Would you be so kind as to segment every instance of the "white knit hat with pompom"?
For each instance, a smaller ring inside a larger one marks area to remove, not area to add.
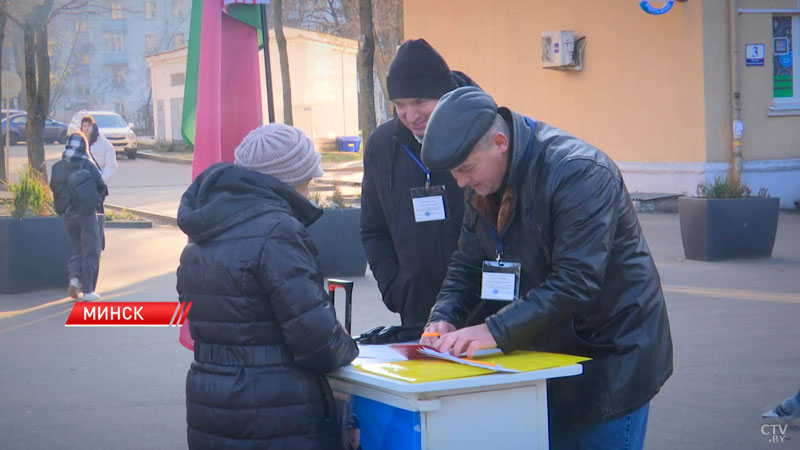
[[[234,152],[235,164],[262,173],[272,176],[289,185],[295,185],[313,178],[322,176],[323,172],[320,166],[321,156],[314,148],[313,142],[300,130],[291,126],[274,123],[251,130],[244,138]]]

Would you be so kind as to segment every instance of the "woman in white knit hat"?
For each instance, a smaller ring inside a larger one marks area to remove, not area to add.
[[[349,363],[359,354],[355,343],[339,324],[329,301],[318,265],[318,255],[306,228],[323,214],[306,199],[310,178],[321,176],[320,157],[309,138],[299,129],[280,124],[272,124],[252,130],[235,150],[235,164],[217,163],[199,175],[182,197],[178,213],[178,225],[191,239],[181,255],[177,286],[181,302],[192,302],[189,317],[191,335],[195,341],[194,358],[185,383],[189,448],[261,448],[328,449],[341,447],[333,398],[324,374]]]

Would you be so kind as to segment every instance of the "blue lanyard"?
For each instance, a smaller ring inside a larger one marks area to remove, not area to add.
[[[421,169],[426,175],[426,183],[425,187],[429,189],[431,182],[431,172],[414,154],[405,144],[401,144],[402,146],[411,158]]]
[[[491,234],[495,242],[496,248],[496,262],[500,262],[502,256],[504,251],[504,244],[497,231],[493,225],[490,229]]]
[[[529,164],[534,143],[534,138],[536,126],[535,122],[531,119],[525,116],[525,121],[530,128],[531,132],[527,146],[519,167],[521,172]],[[490,232],[495,242],[496,248],[496,261],[499,263],[504,252],[504,244],[502,239],[499,234],[499,231],[494,226],[490,226]]]

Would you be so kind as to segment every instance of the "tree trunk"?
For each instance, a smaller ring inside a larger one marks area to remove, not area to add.
[[[283,97],[283,111],[284,123],[287,125],[293,125],[291,86],[287,48],[286,43],[286,39],[283,31],[282,20],[282,0],[274,0],[274,24],[276,43],[278,49],[281,73]]]
[[[20,80],[25,80],[25,72],[23,47],[23,43],[20,38],[22,37],[22,33],[12,33],[11,45],[15,71],[16,70]],[[26,110],[27,106],[26,95],[21,91],[17,96],[17,108],[21,110]]]
[[[366,140],[376,128],[376,121],[374,95],[374,81],[373,72],[374,56],[373,21],[371,0],[359,0],[359,21],[360,25],[358,61],[359,93],[359,121],[362,139]]]
[[[50,69],[47,38],[47,19],[54,0],[47,0],[41,4],[36,6],[33,12],[25,22],[24,33],[27,101],[28,99],[26,136],[29,166],[38,173],[41,179],[47,182],[47,173],[44,149],[44,123],[48,109],[50,93]]]
[[[0,136],[0,181],[9,182],[10,178],[8,172],[9,168],[5,165],[6,157],[5,139],[1,139],[4,136]],[[2,53],[5,36],[5,27],[7,20],[7,15],[5,1],[4,4],[0,5],[0,61],[2,61]],[[0,102],[3,102],[2,92],[2,87],[0,84]],[[2,118],[6,118],[4,113]],[[5,108],[5,101],[3,105]]]
[[[388,106],[388,90],[386,80],[388,69],[386,64],[382,46],[376,29],[374,29],[373,33],[375,52],[375,69],[381,89],[382,97]]]

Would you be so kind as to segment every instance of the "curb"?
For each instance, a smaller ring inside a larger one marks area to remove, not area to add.
[[[150,220],[158,224],[163,224],[168,225],[177,226],[177,218],[154,213],[146,211],[139,210],[106,203],[107,204],[102,205],[106,208],[117,211],[121,211],[125,210],[130,212],[136,215]]]
[[[178,164],[191,165],[193,161],[184,159],[154,154],[152,153],[138,152],[137,155],[138,158],[153,160],[161,162]]]
[[[133,229],[152,228],[152,221],[148,220],[133,221],[127,220],[115,220],[111,221],[107,220],[103,223],[105,228],[114,228]]]

